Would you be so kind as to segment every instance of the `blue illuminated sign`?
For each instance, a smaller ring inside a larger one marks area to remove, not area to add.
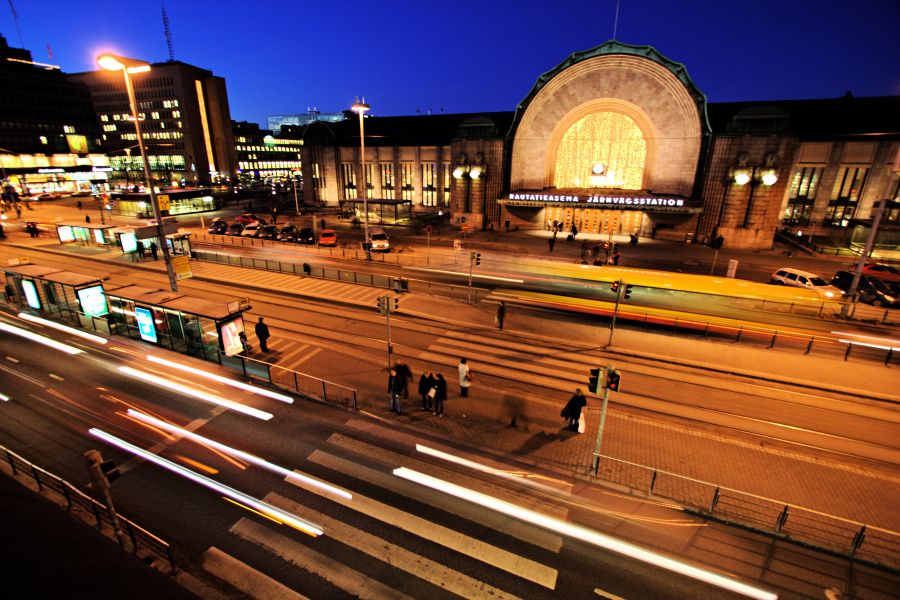
[[[154,320],[153,319],[152,313],[149,309],[140,307],[135,307],[135,317],[138,324],[140,336],[143,340],[155,343],[157,343],[157,338]]]

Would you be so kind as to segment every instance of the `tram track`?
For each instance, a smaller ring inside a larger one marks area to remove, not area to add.
[[[659,361],[633,356],[611,355],[595,345],[540,339],[507,333],[502,337],[452,323],[440,323],[410,316],[393,317],[395,355],[439,369],[453,368],[462,352],[477,358],[480,373],[498,387],[538,407],[539,418],[557,428],[560,391],[584,385],[588,369],[614,357],[618,370],[628,374],[628,391],[616,395],[611,404],[615,410],[631,411],[726,435],[748,435],[762,444],[802,449],[848,459],[900,464],[900,447],[894,442],[900,414],[895,405],[854,396],[843,391],[805,388],[798,391],[794,383],[775,382],[731,373],[715,373],[716,380],[710,381],[709,372],[698,367],[668,363],[661,367]],[[302,299],[291,292],[253,290],[255,308],[301,310],[312,314],[303,324],[268,318],[277,335],[290,336],[382,367],[386,341],[380,332],[384,319],[372,311],[350,306],[339,314],[323,300]],[[158,287],[161,275],[107,262],[105,269],[114,280],[128,276],[128,283]],[[89,263],[96,272],[97,260],[66,254],[64,259],[54,252],[42,252],[42,264],[71,270],[73,263]],[[239,283],[203,281],[202,295],[242,296],[248,293]],[[729,400],[715,403],[706,400],[716,393],[729,395]],[[784,419],[765,418],[762,411],[790,416]],[[841,431],[866,431],[866,436],[853,436]],[[662,390],[679,390],[678,394],[660,394]],[[181,283],[187,293],[195,285]],[[848,418],[860,426],[847,426]],[[742,410],[725,408],[725,402]],[[820,426],[809,425],[818,419]],[[873,426],[879,433],[872,437]]]

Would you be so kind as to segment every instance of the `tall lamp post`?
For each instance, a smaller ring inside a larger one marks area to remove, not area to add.
[[[777,171],[775,167],[776,154],[770,152],[764,157],[762,165],[756,165],[748,164],[744,155],[740,161],[739,166],[734,172],[734,181],[739,187],[749,183],[750,187],[750,192],[742,225],[744,228],[748,225],[753,204],[753,200],[756,189],[760,184],[768,187],[774,185],[778,180]]]
[[[150,71],[151,67],[148,62],[105,53],[97,58],[98,65],[105,70],[116,71],[122,71],[136,133],[138,146],[142,157],[143,167],[155,220],[157,224],[157,237],[161,246],[163,256],[172,292],[178,292],[177,280],[165,236],[160,208],[153,184],[148,159],[143,141],[135,94],[131,78],[132,74]]]
[[[364,115],[371,107],[365,103],[364,98],[361,103],[358,99],[350,109],[359,115],[360,141],[361,180],[360,191],[361,197],[363,201],[364,211],[365,243],[366,259],[371,261],[371,240],[369,230],[369,214],[367,201],[366,176],[365,168]]]

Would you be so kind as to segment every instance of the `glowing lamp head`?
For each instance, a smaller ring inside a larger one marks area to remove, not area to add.
[[[364,99],[360,102],[358,98],[357,101],[351,106],[351,110],[361,115],[370,110],[370,106],[365,103]]]
[[[750,180],[750,174],[744,171],[740,171],[734,175],[734,182],[738,185],[743,185],[747,184]]]
[[[128,73],[133,73],[146,72],[151,70],[150,64],[145,61],[133,59],[111,54],[105,54],[97,57],[97,63],[103,70],[118,71],[126,69]]]
[[[469,174],[472,179],[475,180],[479,179],[482,173],[483,168],[479,165],[474,165],[476,166],[471,167]]]
[[[591,171],[593,175],[599,175],[603,174],[605,170],[605,166],[601,163],[598,163],[593,165]]]
[[[466,167],[463,165],[458,165],[453,169],[452,176],[456,179],[461,179],[465,175],[466,171]]]
[[[775,173],[770,171],[766,173],[762,176],[762,183],[767,186],[773,185],[777,182],[778,178]]]

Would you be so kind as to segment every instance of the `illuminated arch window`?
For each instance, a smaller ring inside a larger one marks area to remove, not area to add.
[[[641,189],[647,150],[643,133],[633,120],[624,114],[612,112],[601,112],[588,115],[574,123],[563,135],[558,147],[556,158],[554,188],[600,188]]]

